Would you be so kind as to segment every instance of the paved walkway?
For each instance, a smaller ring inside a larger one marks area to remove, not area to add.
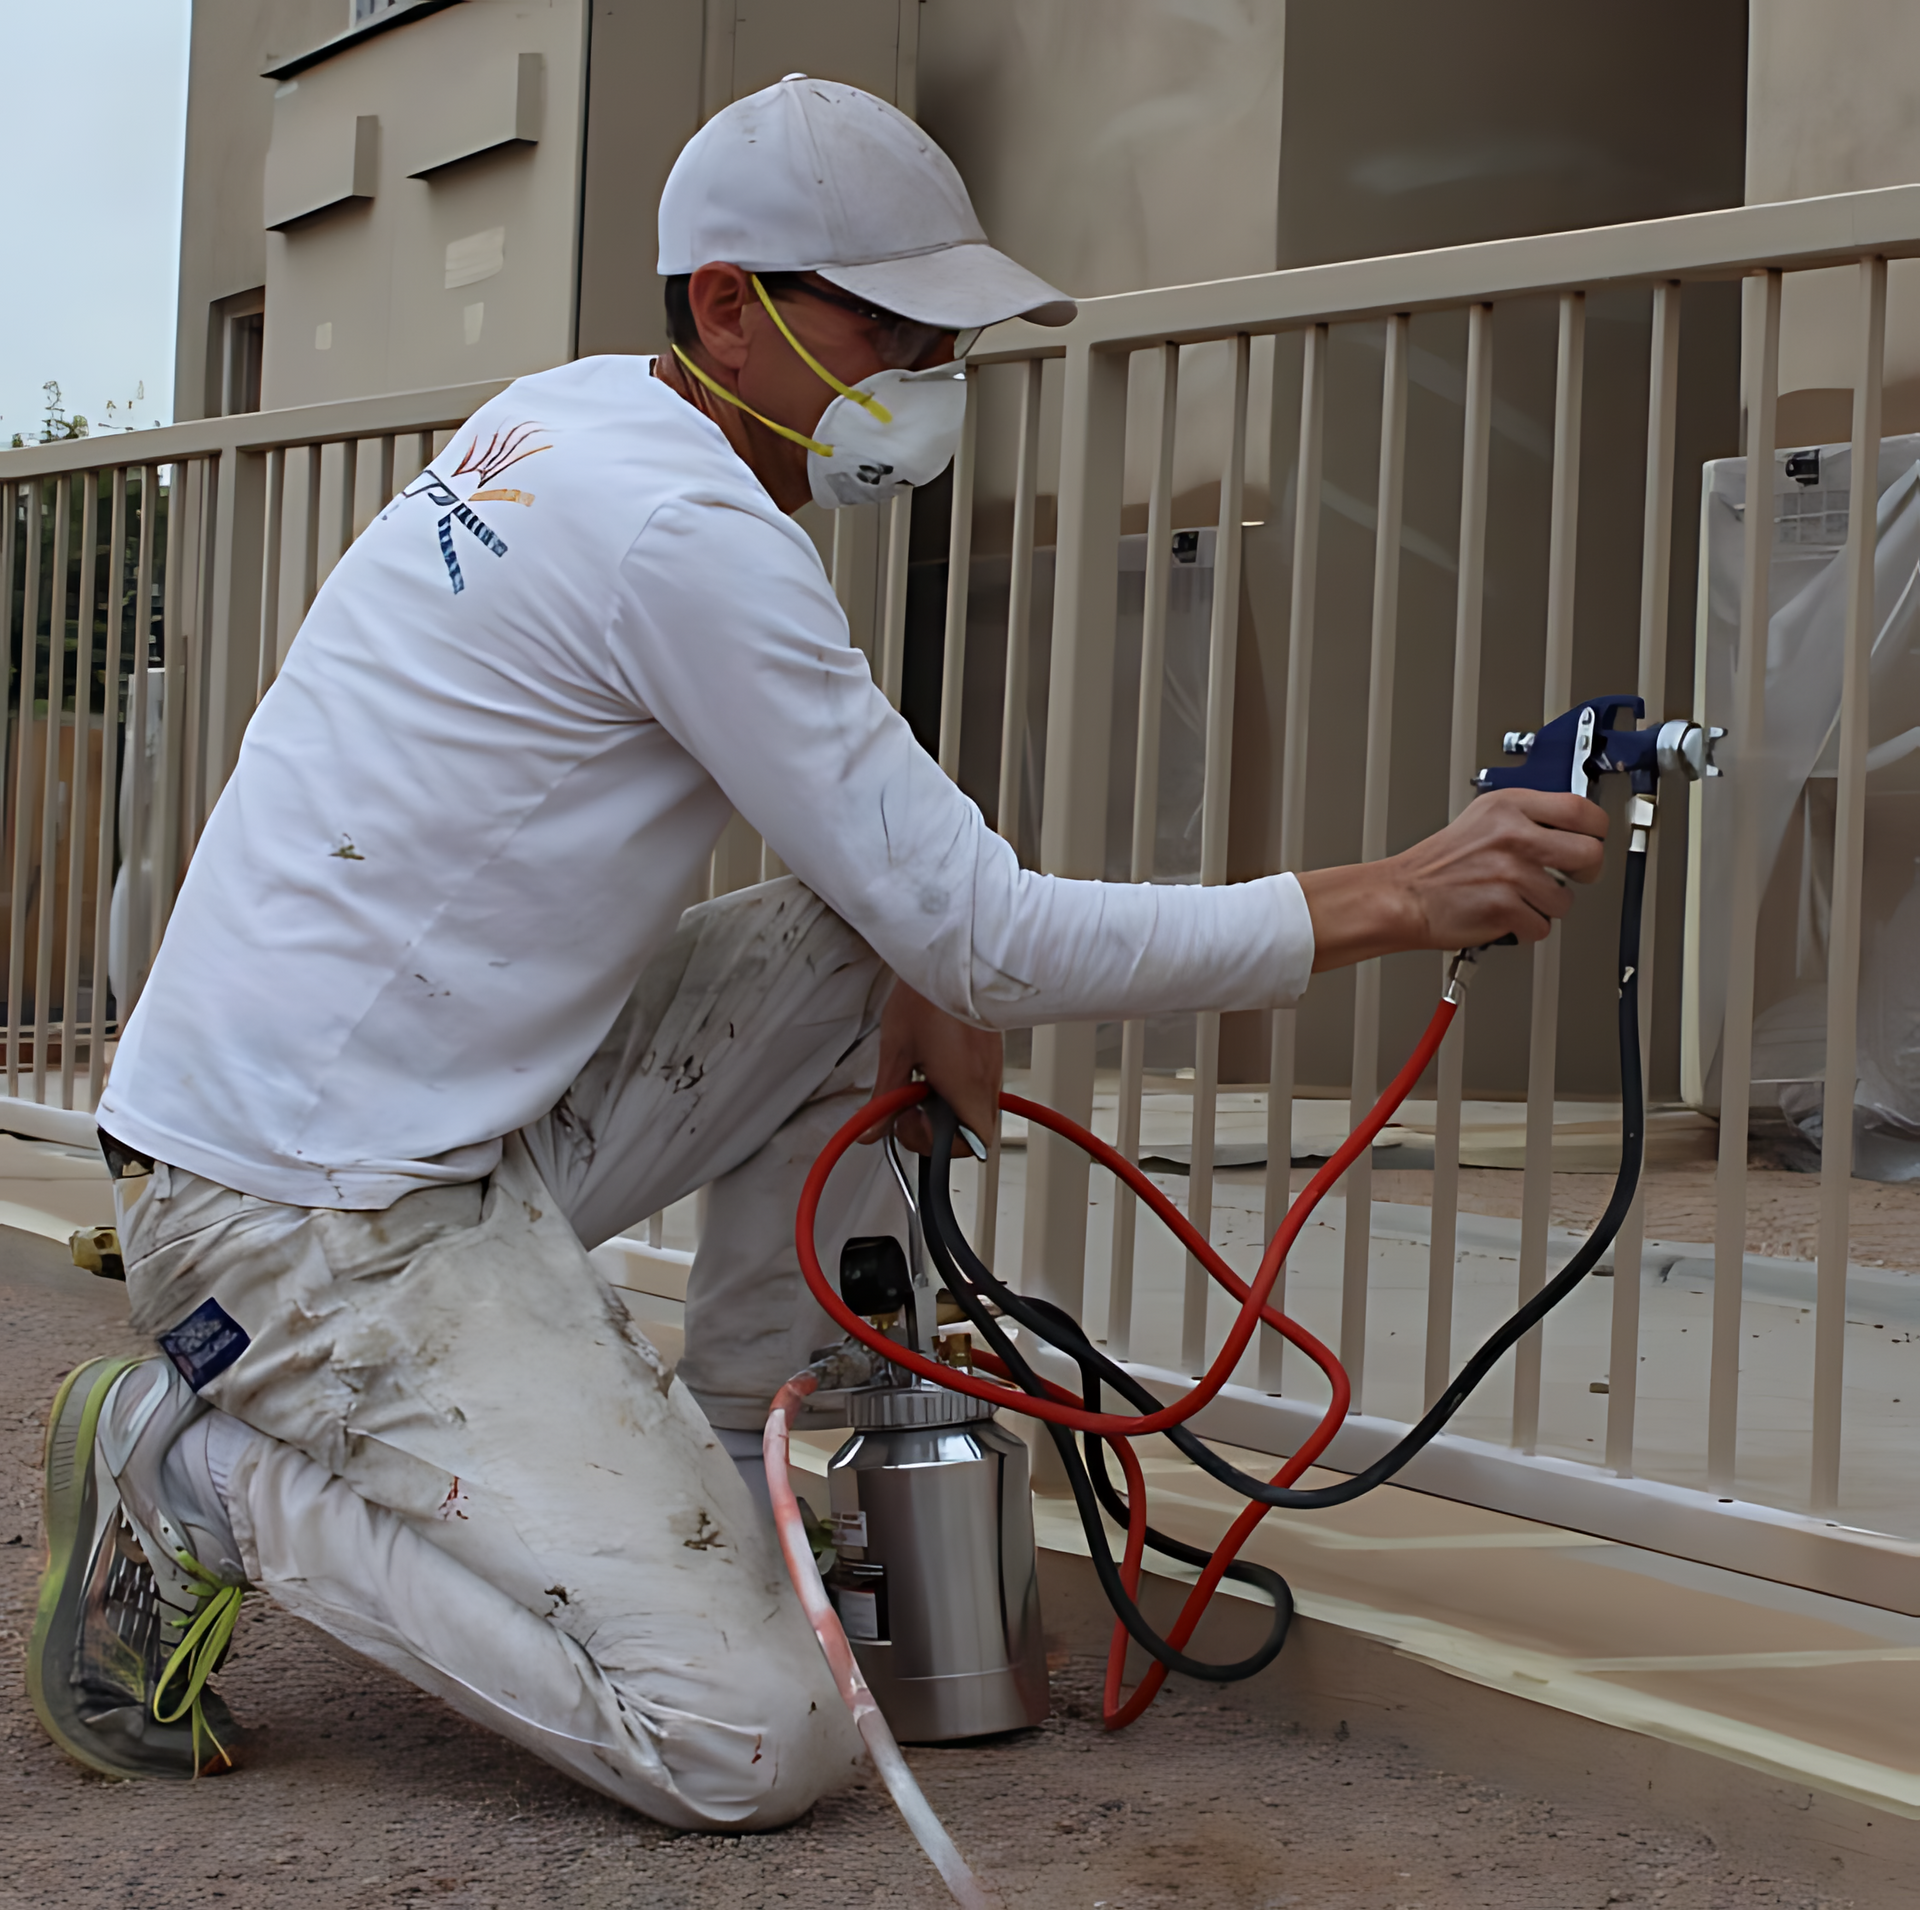
[[[24,1699],[20,1664],[39,1562],[36,1455],[45,1411],[60,1373],[84,1356],[129,1345],[120,1290],[69,1269],[51,1242],[0,1228],[0,1396],[0,1691],[0,1906],[204,1910],[211,1904],[317,1910],[548,1905],[744,1910],[770,1905],[936,1906],[946,1899],[876,1788],[835,1797],[786,1833],[723,1840],[667,1832],[590,1795],[254,1600],[222,1686],[259,1741],[243,1771],[196,1785],[111,1785],[72,1768],[42,1739]],[[1899,1901],[1834,1879],[1830,1862],[1768,1863],[1657,1816],[1643,1799],[1590,1785],[1550,1798],[1475,1781],[1471,1743],[1441,1769],[1395,1746],[1392,1723],[1311,1733],[1289,1729],[1256,1704],[1176,1682],[1138,1727],[1112,1738],[1097,1727],[1091,1662],[1055,1664],[1056,1716],[1040,1729],[973,1746],[911,1753],[929,1794],[971,1859],[1013,1909],[1301,1906],[1301,1910],[1574,1910],[1626,1901],[1689,1910],[1834,1909]]]

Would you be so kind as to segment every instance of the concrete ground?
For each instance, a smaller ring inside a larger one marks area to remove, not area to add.
[[[828,1800],[788,1832],[736,1840],[670,1833],[584,1791],[253,1600],[221,1685],[258,1740],[244,1770],[196,1785],[112,1785],[70,1767],[43,1739],[24,1698],[21,1664],[39,1564],[37,1447],[57,1377],[84,1356],[130,1345],[120,1289],[74,1272],[47,1240],[0,1228],[0,1398],[0,1822],[5,1826],[0,1905],[253,1906],[698,1905],[703,1910],[791,1903],[937,1905],[947,1899],[875,1785]],[[1716,1840],[1600,1776],[1547,1797],[1476,1781],[1470,1730],[1443,1771],[1394,1743],[1391,1724],[1357,1718],[1306,1729],[1281,1722],[1252,1687],[1224,1694],[1177,1680],[1142,1723],[1116,1737],[1099,1730],[1095,1665],[1072,1656],[1055,1663],[1056,1716],[1037,1730],[962,1748],[913,1751],[913,1764],[960,1846],[1010,1906],[1302,1906],[1304,1910],[1452,1910],[1492,1904],[1551,1910],[1629,1902],[1701,1910],[1896,1903],[1909,1898],[1841,1887],[1815,1863],[1760,1859],[1743,1839]]]

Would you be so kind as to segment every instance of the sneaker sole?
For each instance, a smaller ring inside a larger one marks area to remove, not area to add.
[[[105,1356],[82,1365],[63,1381],[50,1412],[44,1452],[43,1512],[49,1548],[27,1655],[28,1691],[36,1714],[55,1746],[80,1765],[101,1775],[124,1780],[154,1776],[187,1779],[194,1777],[191,1733],[131,1717],[135,1731],[99,1728],[107,1721],[86,1719],[78,1710],[72,1677],[81,1608],[100,1515],[93,1460],[98,1423],[108,1389],[139,1361]],[[203,1766],[207,1774],[230,1767],[238,1735],[224,1706],[209,1692],[206,1696],[223,1726],[227,1752],[215,1752]]]
[[[88,1768],[116,1778],[134,1775],[101,1757],[73,1701],[71,1679],[71,1641],[76,1638],[91,1537],[99,1515],[92,1468],[92,1437],[107,1390],[135,1361],[103,1357],[80,1366],[63,1381],[50,1412],[43,1458],[43,1513],[48,1550],[27,1657],[28,1693],[43,1728],[61,1750]]]

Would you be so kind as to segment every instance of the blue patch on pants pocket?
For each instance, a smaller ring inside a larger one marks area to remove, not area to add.
[[[159,1336],[158,1343],[196,1393],[235,1363],[251,1342],[248,1335],[214,1299],[209,1298],[174,1328]]]

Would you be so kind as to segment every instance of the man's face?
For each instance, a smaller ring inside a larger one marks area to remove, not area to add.
[[[746,405],[790,429],[811,436],[836,393],[797,353],[761,303],[749,273],[733,265],[709,265],[694,273],[688,290],[705,357],[712,366],[735,374],[727,381]],[[849,387],[884,369],[925,369],[953,361],[955,333],[886,314],[810,273],[799,287],[767,288],[786,326],[812,356]],[[809,496],[805,450],[748,419],[749,462],[784,509],[795,508]]]

